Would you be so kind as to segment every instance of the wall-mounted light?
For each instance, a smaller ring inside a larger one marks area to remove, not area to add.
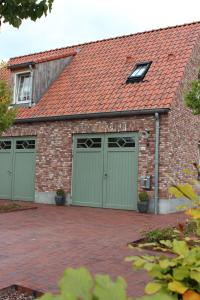
[[[146,146],[149,146],[149,140],[150,134],[150,130],[146,129],[144,131],[140,132],[141,139],[142,138],[146,140]]]

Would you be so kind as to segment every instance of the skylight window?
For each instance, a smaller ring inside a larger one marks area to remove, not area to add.
[[[132,72],[129,76],[127,80],[127,83],[130,83],[139,82],[143,80],[145,76],[149,69],[152,62],[143,62],[145,63],[140,63],[136,64]]]

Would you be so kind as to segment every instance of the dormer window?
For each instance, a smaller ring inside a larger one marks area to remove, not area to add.
[[[144,63],[140,63],[136,64],[132,72],[129,76],[127,80],[127,83],[130,83],[139,82],[143,80],[145,76],[149,69],[152,62],[142,62]]]
[[[17,104],[27,103],[31,102],[32,98],[32,73],[29,71],[25,72],[15,73],[15,85],[14,98],[14,102]]]

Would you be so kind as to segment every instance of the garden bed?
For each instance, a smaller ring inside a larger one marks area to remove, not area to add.
[[[200,245],[200,241],[195,235],[195,224],[190,222],[183,224],[179,224],[176,228],[175,226],[173,227],[159,228],[146,232],[142,233],[142,237],[139,239],[128,243],[128,246],[135,248],[139,248],[143,249],[156,251],[160,252],[161,251],[165,251],[165,244],[164,244],[167,240],[171,241],[174,239],[180,240],[184,240],[187,236],[188,240],[188,243],[191,247],[196,245]],[[166,252],[169,252],[169,248],[167,246]]]
[[[8,287],[1,290],[0,291],[0,300],[33,300],[38,298],[44,294],[40,291],[38,291],[27,288],[17,285],[12,285]]]
[[[5,213],[17,211],[27,210],[32,209],[36,209],[37,207],[37,206],[32,204],[28,204],[12,202],[0,202],[0,213]]]

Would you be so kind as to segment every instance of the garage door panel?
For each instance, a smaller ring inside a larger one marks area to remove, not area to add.
[[[0,199],[11,199],[11,193],[12,175],[12,157],[10,153],[11,152],[0,152]]]
[[[31,137],[18,137],[14,138],[5,138],[0,139],[0,199],[23,200],[34,200],[34,186],[35,164],[35,139]]]
[[[9,139],[2,138],[4,139],[0,139],[0,199],[11,199],[11,194],[12,176],[12,141]]]
[[[136,209],[136,192],[137,188],[136,185],[137,179],[135,174],[137,174],[136,170],[135,161],[135,153],[126,151],[127,152],[121,151],[109,151],[107,155],[107,169],[106,192],[106,198],[104,202],[104,207],[123,209]]]
[[[90,206],[97,207],[102,207],[102,187],[103,157],[102,153],[97,151],[91,152],[93,151],[77,152],[76,157],[74,161],[74,165],[73,170],[74,168],[73,187],[73,204],[78,205]]]
[[[133,133],[113,133],[115,134],[87,135],[79,135],[74,138],[73,178],[72,183],[73,187],[72,192],[72,203],[76,205],[123,209],[136,209],[137,197],[137,134]],[[101,138],[101,144],[99,141]]]
[[[15,168],[13,183],[13,199],[16,200],[25,200],[30,201],[34,199],[34,183],[35,157],[35,153],[27,152],[16,152],[15,155],[15,159],[14,170]]]

